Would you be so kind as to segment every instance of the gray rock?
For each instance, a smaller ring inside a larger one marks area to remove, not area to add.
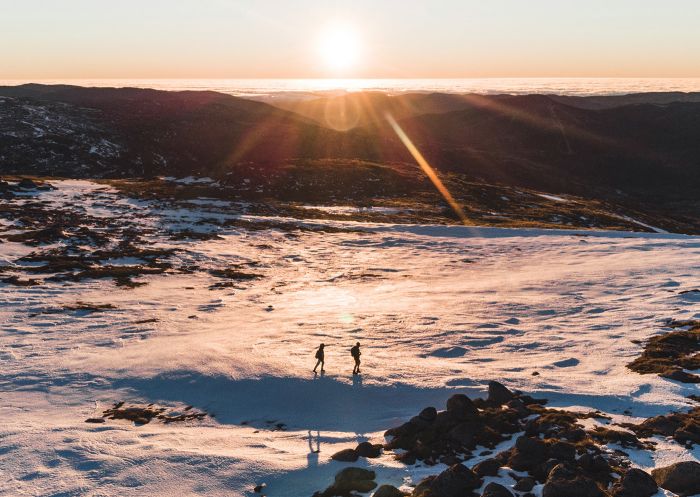
[[[673,464],[673,465],[653,470],[652,475],[658,486],[675,493],[682,497],[694,495],[700,493],[700,464],[694,461],[687,461]]]
[[[505,404],[514,399],[515,399],[515,395],[507,388],[502,384],[495,381],[491,381],[488,386],[488,395],[487,402],[494,405],[501,405]]]
[[[447,411],[452,418],[462,421],[470,420],[478,417],[478,410],[471,400],[466,395],[460,394],[455,394],[448,399],[447,404]]]
[[[650,497],[658,492],[658,487],[654,479],[647,473],[639,469],[634,468],[627,471],[620,481],[613,489],[612,495],[615,497]]]
[[[334,453],[331,457],[332,460],[343,462],[355,462],[359,457],[357,450],[353,449],[345,449]]]
[[[391,485],[381,485],[376,491],[373,495],[373,497],[405,497],[406,494],[401,491],[395,487]]]
[[[488,484],[485,488],[483,494],[482,492],[482,497],[514,497],[512,492],[511,492],[505,487],[499,484],[493,482]]]
[[[552,469],[544,485],[542,493],[542,497],[606,497],[606,493],[602,491],[594,481],[576,472],[563,464],[559,464]]]
[[[457,464],[452,466],[435,477],[429,477],[422,481],[415,489],[414,495],[428,495],[438,497],[463,497],[471,495],[471,491],[477,488],[481,485],[481,479],[471,470],[461,464]]]
[[[499,470],[502,465],[497,459],[491,458],[483,461],[474,466],[472,469],[479,477],[490,476],[497,476]]]
[[[380,444],[372,444],[369,442],[361,442],[355,449],[356,453],[361,457],[372,458],[376,458],[380,456],[382,447]]]

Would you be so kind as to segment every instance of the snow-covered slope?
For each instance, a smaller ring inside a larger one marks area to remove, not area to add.
[[[551,231],[330,222],[335,232],[275,230],[273,220],[245,216],[245,205],[222,202],[167,204],[126,199],[107,187],[84,181],[61,181],[55,191],[28,193],[5,203],[45,201],[49,207],[84,209],[84,215],[111,219],[141,227],[141,236],[155,248],[176,248],[174,268],[197,267],[138,278],[148,285],[130,289],[117,288],[109,278],[18,287],[0,283],[0,466],[1,495],[175,495],[244,496],[263,481],[269,497],[301,497],[325,487],[342,465],[328,460],[333,452],[362,440],[382,440],[382,432],[430,404],[441,408],[451,393],[480,394],[492,378],[558,406],[600,409],[619,421],[634,420],[686,407],[697,387],[630,372],[624,366],[641,351],[634,342],[662,331],[666,318],[699,318],[698,293],[679,293],[697,286],[700,273],[700,241],[694,236],[613,232]],[[119,401],[182,408],[190,405],[214,415],[202,421],[138,426],[114,419],[98,425],[83,422]],[[700,453],[660,439],[657,451],[633,453],[634,462],[645,469],[681,460],[698,460]],[[387,456],[372,462],[382,482],[407,485],[441,468],[406,467]],[[255,269],[260,278],[212,289],[217,280],[206,269],[236,264]],[[0,266],[12,265],[36,248],[9,241],[0,243]],[[218,232],[219,240],[171,240],[165,232],[185,229]],[[359,340],[363,345],[363,376],[352,378],[349,347]],[[326,342],[326,375],[313,377],[314,348]],[[65,310],[77,302],[114,305],[99,312]],[[226,220],[262,223],[257,231]],[[11,231],[18,225],[5,220],[0,227]],[[114,265],[134,263],[115,259]]]

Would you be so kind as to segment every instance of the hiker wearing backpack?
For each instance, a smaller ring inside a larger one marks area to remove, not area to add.
[[[315,374],[319,365],[321,365],[321,370],[322,374],[324,371],[324,360],[325,356],[324,353],[325,344],[321,343],[317,350],[315,354],[315,357],[317,360],[316,366],[312,369]]]
[[[351,348],[350,351],[355,363],[355,365],[353,369],[353,375],[358,374],[360,374],[360,358],[361,354],[360,349],[360,342],[357,342],[356,345]]]

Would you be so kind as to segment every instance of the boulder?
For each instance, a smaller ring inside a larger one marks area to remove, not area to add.
[[[336,483],[343,481],[372,480],[374,480],[377,474],[373,471],[361,468],[355,467],[349,467],[342,470],[336,474],[335,479]]]
[[[478,423],[470,422],[462,422],[450,430],[448,434],[449,438],[467,447],[473,447],[476,436],[481,427]]]
[[[542,493],[542,497],[606,497],[606,495],[594,481],[578,473],[571,468],[563,464],[558,464],[551,471],[544,485]]]
[[[437,411],[435,407],[426,407],[419,413],[418,417],[425,421],[430,422],[434,422],[437,417]]]
[[[377,489],[373,495],[373,497],[405,497],[406,494],[395,487],[391,485],[382,485]]]
[[[506,403],[507,407],[514,410],[520,418],[527,417],[530,413],[530,412],[525,405],[521,400],[516,398]]]
[[[39,185],[32,180],[28,178],[23,178],[18,182],[17,186],[20,188],[25,189],[37,189]]]
[[[355,462],[360,457],[356,449],[345,449],[334,453],[331,457],[332,460],[343,462]]]
[[[478,417],[478,410],[471,400],[465,394],[455,394],[448,399],[447,404],[447,413],[454,419],[462,421],[472,420]]]
[[[353,467],[348,467],[336,474],[334,484],[322,492],[316,492],[313,497],[323,497],[350,496],[352,492],[358,492],[365,493],[374,489],[378,485],[373,481],[376,476],[375,472],[361,468]]]
[[[515,446],[510,455],[508,466],[517,471],[530,471],[538,465],[544,463],[547,459],[547,446],[542,440],[525,436],[521,436],[516,441]]]
[[[488,395],[487,402],[493,405],[499,406],[507,403],[517,397],[507,388],[502,384],[496,381],[490,381],[488,387]]]
[[[499,484],[492,482],[487,485],[484,490],[481,497],[514,497],[512,492],[511,492],[505,487]]]
[[[700,493],[700,464],[694,461],[678,462],[666,467],[656,469],[652,471],[652,476],[658,486],[675,493],[682,497],[694,495]]]
[[[536,483],[535,479],[530,477],[523,477],[514,485],[514,489],[520,492],[527,492],[531,491],[534,487]]]
[[[500,461],[494,458],[490,458],[483,461],[474,466],[472,469],[479,477],[490,476],[497,476],[500,468],[502,466]]]
[[[566,442],[559,441],[552,444],[549,448],[549,457],[558,460],[562,462],[573,462],[576,457],[576,448],[573,444]]]
[[[382,446],[379,444],[372,444],[369,442],[362,442],[355,448],[355,452],[361,457],[370,458],[378,458],[381,454],[381,450]]]
[[[610,473],[612,470],[608,462],[605,458],[600,455],[595,455],[587,453],[582,456],[578,459],[578,464],[585,470],[592,473]]]
[[[456,464],[434,477],[429,477],[422,481],[416,488],[414,492],[414,496],[447,497],[463,497],[471,495],[471,491],[477,488],[481,485],[481,479],[471,470],[460,464]]]
[[[647,473],[639,469],[634,468],[627,471],[618,484],[615,485],[612,492],[613,497],[650,497],[654,495],[658,492],[658,487],[654,479]]]

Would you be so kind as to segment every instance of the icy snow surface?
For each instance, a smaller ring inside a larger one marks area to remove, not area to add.
[[[263,278],[223,291],[208,290],[216,280],[204,272],[148,276],[148,286],[122,291],[109,280],[88,280],[68,285],[53,283],[25,288],[0,285],[0,441],[0,495],[243,496],[264,481],[268,497],[302,497],[326,487],[343,464],[329,461],[330,454],[364,440],[382,441],[382,431],[406,420],[428,404],[441,408],[453,392],[481,395],[490,379],[550,400],[550,406],[599,409],[619,420],[635,420],[688,407],[686,396],[698,388],[631,372],[624,366],[641,351],[633,342],[663,331],[664,319],[700,318],[697,299],[678,291],[698,286],[700,271],[700,239],[681,235],[500,229],[435,226],[336,223],[332,225],[362,227],[366,232],[330,233],[300,232],[294,238],[279,230],[222,229],[223,241],[151,241],[185,250],[176,254],[202,265],[256,261]],[[65,181],[39,197],[59,205],[82,205],[91,215],[127,217],[145,225],[198,229],[197,219],[237,217],[221,203],[197,202],[180,208],[127,199],[88,181]],[[216,415],[201,422],[144,425],[113,421],[97,425],[83,422],[119,400],[171,406],[191,405]],[[443,468],[407,467],[387,457],[357,463],[378,469],[378,483],[408,484]],[[634,462],[645,469],[682,460],[697,460],[700,454],[659,438],[659,451],[634,454]],[[117,309],[98,313],[40,313],[44,309],[77,302],[112,303]],[[352,378],[349,347],[359,340],[363,347],[363,376]],[[34,250],[18,243],[0,243],[0,264]],[[313,378],[314,351],[319,342],[326,342],[326,376]],[[271,431],[274,423],[285,423],[287,431]],[[154,317],[158,322],[136,324]]]

